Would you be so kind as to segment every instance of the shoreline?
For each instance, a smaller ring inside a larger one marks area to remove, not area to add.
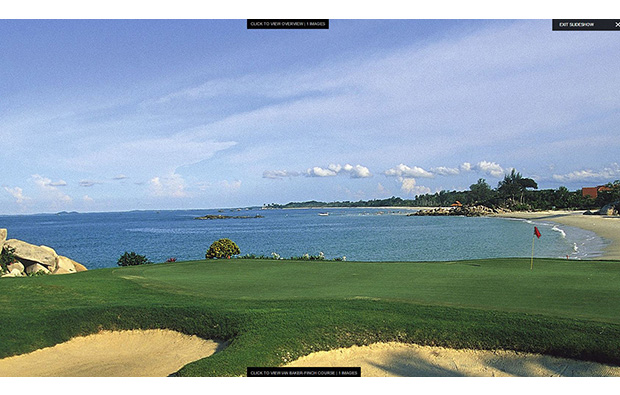
[[[489,215],[493,217],[522,219],[533,220],[543,220],[574,227],[594,232],[598,236],[610,241],[611,243],[603,249],[603,256],[596,258],[603,260],[620,260],[620,217],[616,217],[595,215],[583,215],[585,210],[576,211],[560,210],[549,210],[537,212],[514,212]]]

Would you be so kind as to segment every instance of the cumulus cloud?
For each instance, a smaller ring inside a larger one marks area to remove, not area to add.
[[[296,177],[300,175],[300,173],[299,172],[284,170],[265,170],[263,173],[263,178],[274,179],[280,179],[285,178]]]
[[[464,162],[464,163],[460,165],[460,170],[463,172],[468,172],[472,170],[472,165],[468,162]]]
[[[416,185],[416,180],[413,178],[403,178],[400,180],[401,184],[401,189],[404,193],[414,195],[418,195],[422,194],[431,193],[431,189],[427,187]]]
[[[349,164],[346,164],[343,166],[339,164],[330,164],[327,168],[315,167],[307,169],[306,176],[313,177],[331,177],[335,176],[339,174],[348,174],[352,178],[367,178],[372,177],[372,174],[368,168],[359,164],[354,166]]]
[[[483,172],[497,178],[503,177],[505,171],[500,165],[494,162],[481,161],[471,168],[477,171]]]
[[[38,174],[31,175],[32,180],[39,189],[54,200],[58,202],[67,203],[72,201],[71,197],[58,190],[57,188],[51,180]]]
[[[123,174],[119,174],[117,175],[111,179],[115,180],[121,180],[129,178],[125,175]]]
[[[596,180],[603,181],[610,181],[614,178],[620,177],[620,166],[618,163],[614,163],[610,166],[604,168],[600,170],[594,170],[590,169],[575,171],[565,174],[555,174],[551,177],[557,181],[563,182],[582,181],[592,181]]]
[[[154,177],[149,182],[149,187],[152,195],[158,197],[171,197],[178,198],[187,197],[186,184],[184,179],[178,174],[174,173],[164,177]]]
[[[12,187],[14,188],[6,187],[5,185],[4,189],[14,198],[15,198],[17,204],[21,205],[30,200],[31,200],[31,198],[24,195],[23,192],[22,188],[18,187]]]
[[[84,195],[83,197],[83,201],[87,203],[90,203],[94,201],[94,199],[87,195]]]
[[[412,178],[410,177],[433,178],[434,176],[432,173],[427,171],[422,168],[416,166],[410,167],[401,163],[397,166],[393,168],[387,170],[383,173],[387,176],[406,177]]]
[[[452,168],[442,166],[438,167],[431,168],[431,172],[438,175],[445,176],[454,175],[458,175],[460,172],[458,168]]]

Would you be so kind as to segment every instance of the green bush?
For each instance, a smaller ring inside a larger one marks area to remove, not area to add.
[[[17,260],[14,254],[14,249],[10,247],[6,246],[5,246],[0,253],[0,272],[4,273],[8,272],[8,270],[7,266],[17,261]]]
[[[218,258],[216,259],[227,258],[231,258],[232,256],[240,254],[240,250],[238,246],[234,242],[229,239],[223,238],[225,239],[220,239],[211,244],[209,248],[206,253],[206,258],[209,259]]]
[[[117,263],[120,266],[131,266],[147,264],[152,264],[152,262],[143,255],[139,255],[134,252],[129,253],[125,252],[119,259]]]

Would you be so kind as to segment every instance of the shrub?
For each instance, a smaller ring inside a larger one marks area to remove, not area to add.
[[[119,259],[117,263],[120,266],[131,266],[147,264],[152,264],[152,262],[147,259],[145,255],[139,255],[134,252],[129,253],[125,252]]]
[[[209,259],[218,258],[216,259],[226,258],[230,258],[234,255],[240,254],[240,250],[238,246],[234,242],[229,239],[223,238],[225,239],[220,239],[211,244],[209,248],[206,253],[206,258]]]
[[[14,254],[14,249],[8,246],[5,246],[0,253],[0,272],[4,273],[8,272],[8,270],[7,266],[17,261],[17,260]]]

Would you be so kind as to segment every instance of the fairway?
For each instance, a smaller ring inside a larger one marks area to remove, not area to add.
[[[495,259],[447,262],[352,262],[231,259],[227,260],[183,262],[96,270],[69,275],[6,279],[0,281],[0,292],[9,298],[0,308],[3,336],[0,345],[0,357],[24,353],[66,341],[73,337],[103,330],[165,328],[204,338],[228,341],[229,347],[216,355],[187,365],[176,374],[204,376],[244,375],[246,366],[279,366],[311,352],[383,341],[394,341],[459,348],[498,349],[533,352],[620,365],[620,261],[571,261],[552,259],[537,259],[531,271],[529,259]]]

